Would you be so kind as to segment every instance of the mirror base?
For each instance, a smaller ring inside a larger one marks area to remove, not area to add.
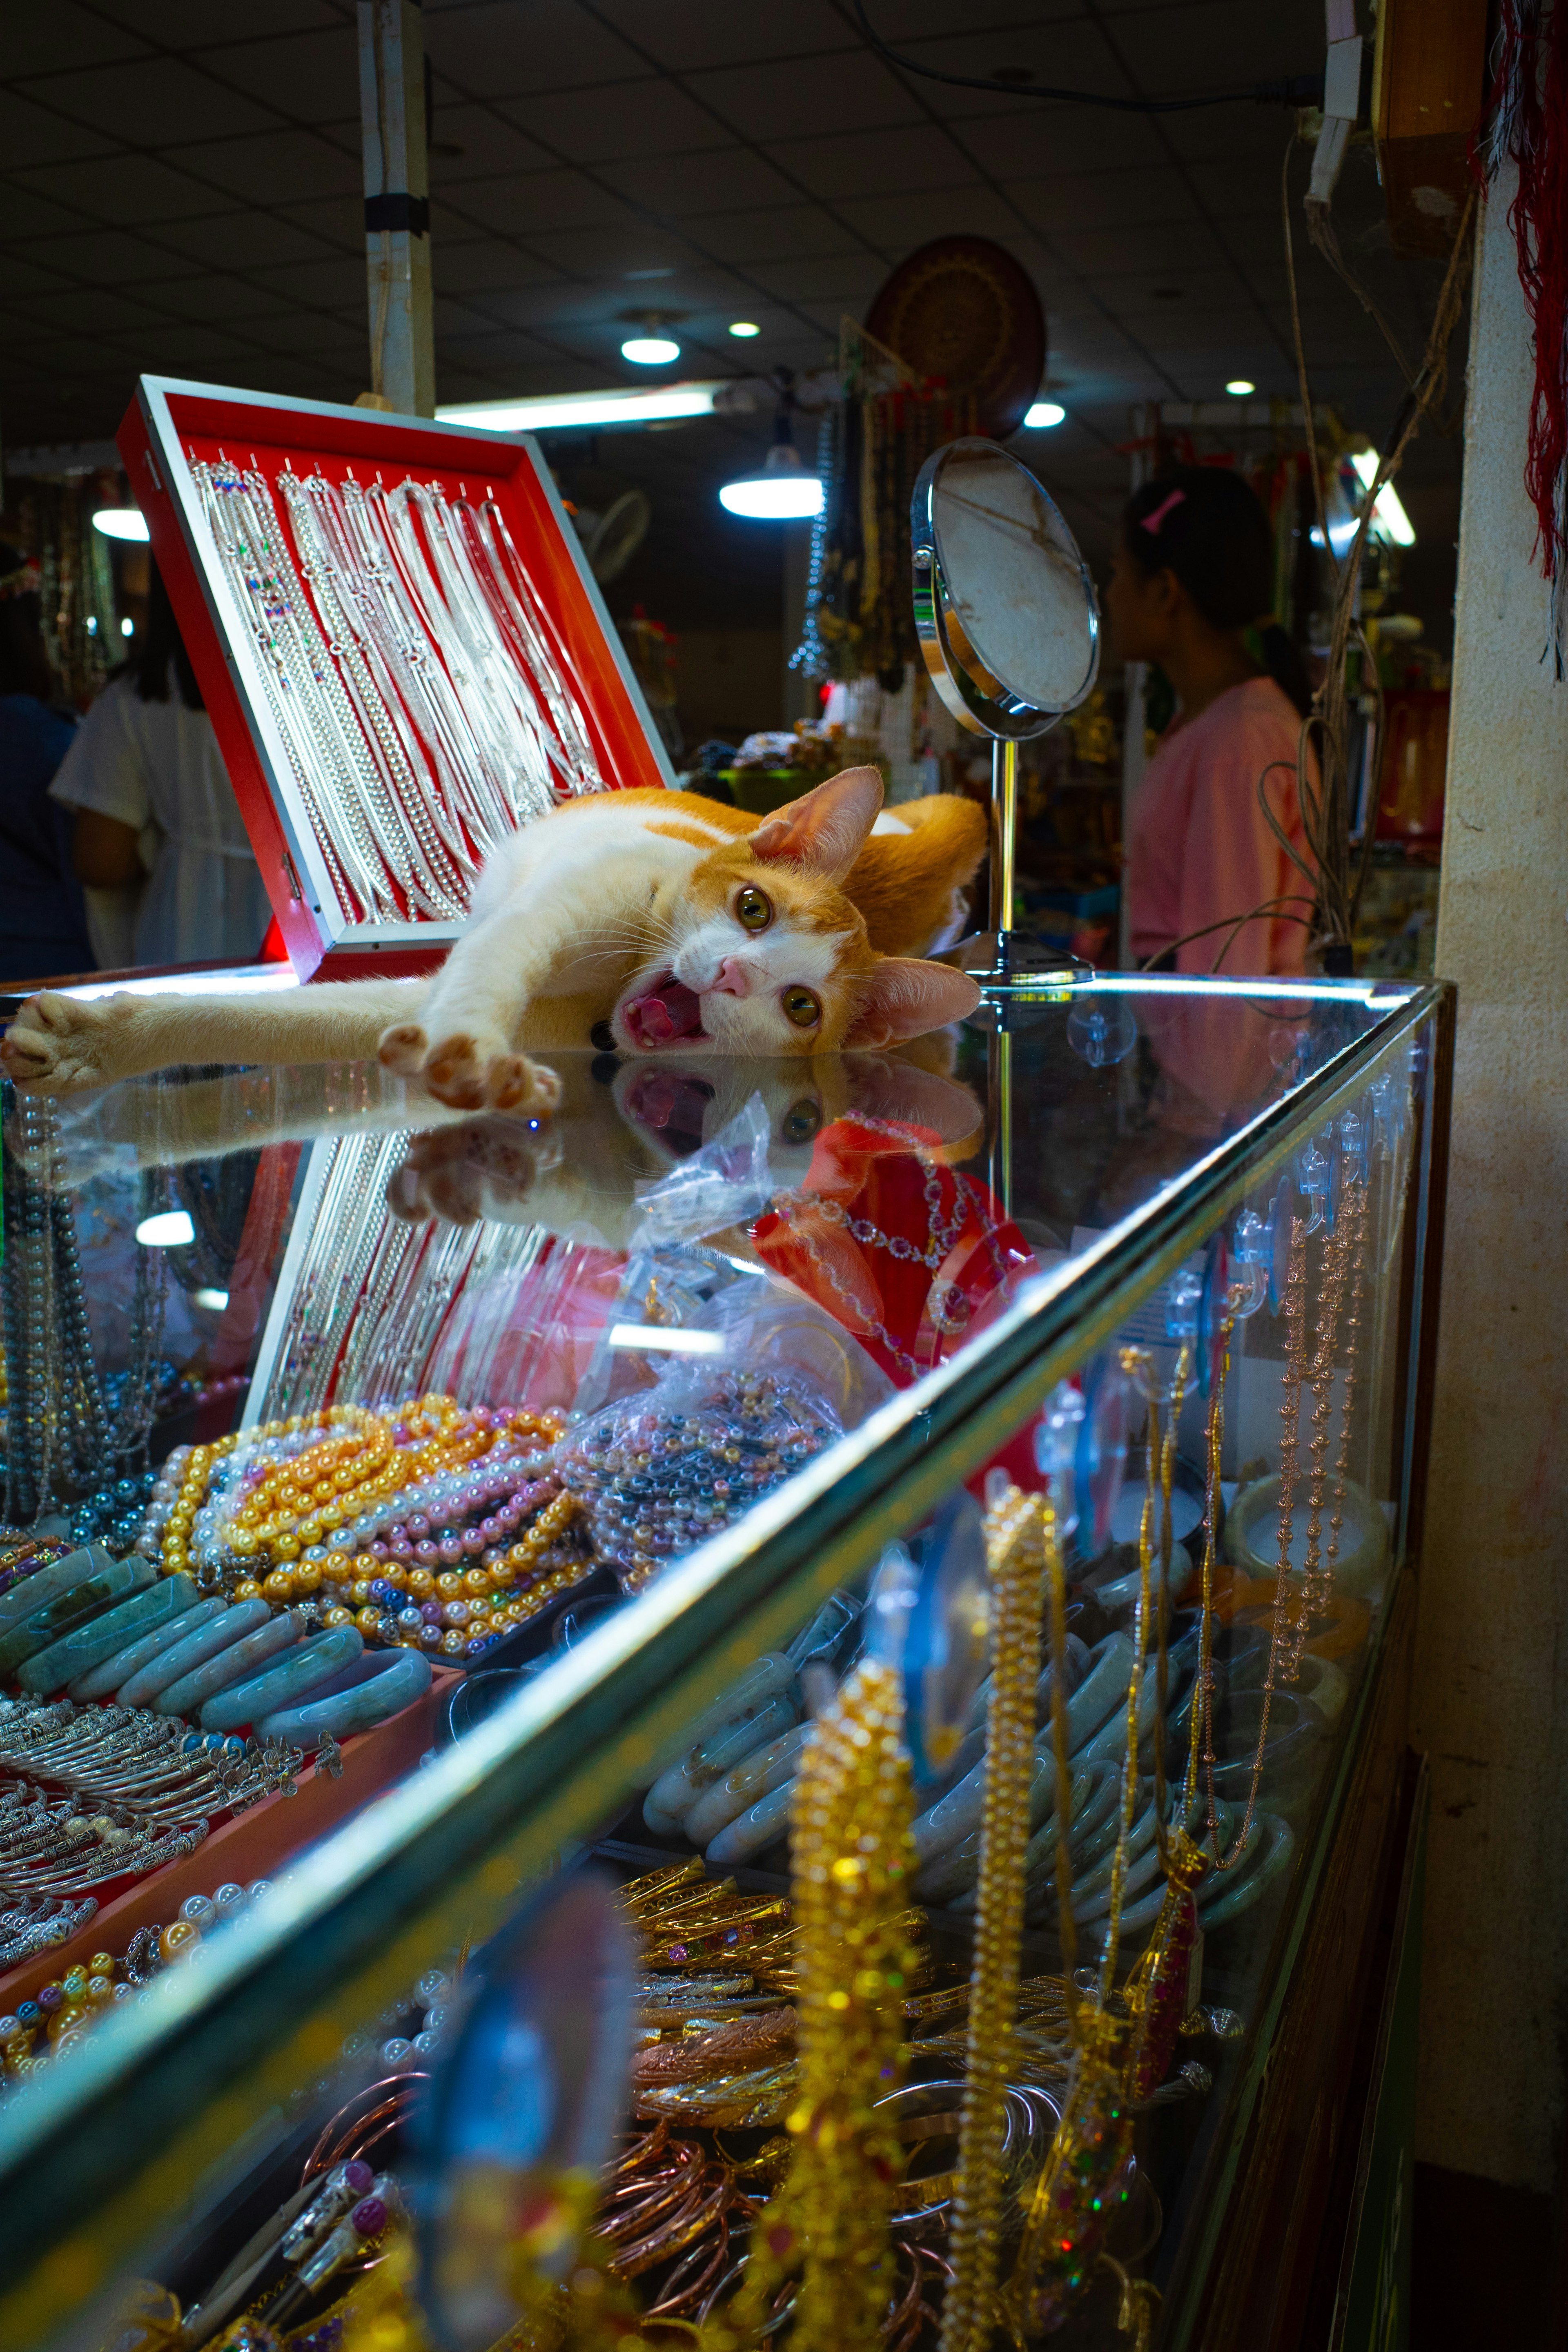
[[[1043,981],[1068,982],[1089,976],[1094,968],[1051,943],[1018,930],[975,932],[931,959],[965,971],[988,988],[1038,984]]]

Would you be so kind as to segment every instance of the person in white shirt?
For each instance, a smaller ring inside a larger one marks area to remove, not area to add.
[[[258,953],[270,919],[269,905],[228,776],[163,584],[154,564],[151,569],[146,627],[137,655],[107,684],[76,734],[49,788],[52,798],[75,810],[74,869],[87,891],[89,924],[100,968],[251,960]]]

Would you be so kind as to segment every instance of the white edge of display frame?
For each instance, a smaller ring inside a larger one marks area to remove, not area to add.
[[[479,428],[339,404],[253,393],[220,385],[143,374],[137,386],[153,456],[175,509],[205,595],[215,635],[236,681],[268,790],[297,874],[328,952],[336,948],[390,949],[456,939],[462,926],[439,922],[361,923],[344,915],[295,782],[288,753],[273,719],[251,634],[237,607],[201,517],[200,501],[170,403],[174,397],[217,401],[267,414],[353,421],[371,436],[383,426],[418,430],[488,448],[521,449],[545,497],[667,789],[677,788],[673,767],[623,644],[534,435],[491,433]],[[246,452],[229,452],[243,464]]]

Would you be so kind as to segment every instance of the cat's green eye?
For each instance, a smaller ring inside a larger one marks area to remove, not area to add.
[[[748,931],[760,932],[770,925],[774,915],[771,901],[762,890],[748,885],[738,895],[735,909],[738,920]]]
[[[793,1106],[785,1116],[782,1126],[782,1139],[786,1143],[798,1144],[814,1140],[821,1129],[821,1115],[818,1104],[808,1098],[803,1098]]]
[[[800,985],[784,989],[782,1001],[785,1015],[793,1024],[804,1028],[814,1026],[819,1022],[821,1015],[820,1000],[809,990]]]

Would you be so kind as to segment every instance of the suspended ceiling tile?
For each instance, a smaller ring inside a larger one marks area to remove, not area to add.
[[[111,136],[14,90],[0,90],[0,152],[8,171],[18,172],[34,166],[58,167],[73,163],[75,159],[100,155],[118,144]]]
[[[501,179],[470,182],[448,193],[450,210],[483,227],[525,237],[536,230],[602,227],[626,221],[628,210],[620,198],[583,173],[567,169],[519,173]]]
[[[366,302],[365,260],[345,256],[290,266],[288,269],[264,268],[254,273],[258,282],[286,293],[291,289],[301,305],[319,310],[336,310]]]
[[[211,187],[152,156],[125,153],[64,164],[42,165],[17,172],[17,177],[40,196],[58,200],[105,221],[125,226],[190,217],[210,212],[215,202]]]
[[[603,166],[604,176],[632,200],[655,214],[673,218],[784,203],[799,191],[755,151],[732,145],[706,153],[632,159]]]
[[[34,192],[16,179],[0,180],[0,217],[4,222],[8,244],[15,251],[40,236],[80,229],[88,223],[82,211]]]
[[[552,167],[558,157],[528,135],[511,121],[501,119],[506,110],[466,102],[438,103],[434,112],[434,136],[428,154],[430,185],[435,192],[480,177],[495,177]]]
[[[13,80],[100,64],[115,63],[148,54],[148,45],[124,24],[117,24],[98,10],[78,5],[78,0],[49,0],[49,5],[19,5],[7,11],[4,51],[6,78]]]
[[[1145,222],[1131,241],[1127,230],[1083,224],[1083,213],[1067,205],[1039,204],[1040,225],[1063,259],[1094,288],[1106,276],[1123,276],[1141,257],[1149,268],[1163,275],[1178,270],[1184,263],[1194,259],[1207,266],[1222,266],[1227,257],[1202,222],[1179,220]]]
[[[209,49],[200,58],[204,68],[218,79],[273,109],[293,122],[313,124],[347,121],[358,133],[360,97],[357,27],[352,19],[315,32],[294,31],[281,37]]]
[[[30,247],[30,257],[88,287],[132,285],[143,280],[165,278],[180,270],[180,258],[160,249],[158,243],[120,230],[94,228],[39,240]]]
[[[779,302],[819,303],[829,300],[849,304],[858,313],[868,304],[887,274],[884,264],[872,254],[820,255],[757,265],[753,275]]]
[[[240,277],[218,273],[205,274],[167,280],[147,288],[148,299],[175,317],[191,321],[242,324],[282,316],[294,307],[292,299],[275,288],[265,288]]]
[[[77,285],[63,290],[31,297],[25,306],[27,314],[43,326],[89,336],[112,333],[157,323],[158,312],[144,300],[112,288],[92,288]]]
[[[1135,54],[1140,82],[1146,94],[1180,94],[1227,89],[1249,89],[1256,81],[1291,74],[1321,72],[1324,54],[1324,19],[1320,10],[1297,0],[1275,0],[1261,9],[1251,0],[1189,0],[1179,9],[1157,8],[1121,21],[1115,30]],[[1204,109],[1173,120],[1205,124],[1215,117],[1220,125],[1248,112],[1268,111],[1285,134],[1292,121],[1289,110],[1237,105]]]
[[[867,52],[851,50],[825,59],[819,57],[786,58],[690,75],[686,88],[719,113],[738,136],[759,142],[780,141],[841,131],[861,133],[921,119],[921,106],[896,76]]]
[[[656,268],[675,269],[707,258],[697,241],[687,243],[661,226],[629,213],[621,226],[573,229],[547,229],[527,236],[528,247],[570,276],[616,289],[629,309],[635,300],[655,308],[663,278],[644,275]],[[709,224],[701,223],[698,228],[704,235]]]
[[[486,4],[429,13],[426,25],[426,47],[435,68],[469,95],[496,99],[630,77],[647,69],[641,58],[604,24],[569,0],[486,0]]]
[[[317,252],[327,247],[342,254],[363,256],[366,248],[363,196],[357,193],[339,196],[319,197],[303,204],[279,204],[272,207],[270,215],[291,226],[299,228],[317,240]]]
[[[846,221],[882,253],[900,259],[911,249],[939,236],[962,234],[997,236],[1018,226],[1016,215],[1001,197],[984,186],[974,186],[845,200],[838,207]]]
[[[643,0],[599,0],[599,13],[668,70],[683,73],[756,59],[860,49],[859,37],[828,0],[792,0],[787,7],[772,5],[734,5],[734,0],[663,0],[653,9]]]
[[[324,251],[321,237],[297,223],[270,213],[237,208],[215,212],[207,218],[167,224],[158,229],[159,245],[189,257],[195,263],[241,269],[271,266],[277,267],[320,258]]]
[[[583,89],[522,96],[503,100],[499,111],[560,154],[588,164],[713,149],[729,144],[731,135],[711,112],[665,79],[646,77]]]
[[[828,200],[938,190],[973,181],[975,166],[942,131],[927,125],[910,125],[855,135],[842,133],[775,144],[770,151],[776,162],[812,194]]]
[[[948,127],[955,142],[998,179],[1030,181],[1075,175],[1145,168],[1160,159],[1145,118],[1056,105],[1002,115],[952,121]]]
[[[861,250],[862,245],[855,231],[827,210],[813,205],[796,205],[755,211],[738,211],[716,215],[702,222],[700,234],[704,244],[723,258],[741,268],[758,267],[767,261]]]
[[[51,107],[74,121],[121,139],[132,128],[138,143],[149,147],[176,146],[199,138],[240,137],[265,130],[276,120],[272,111],[174,57],[163,57],[51,77],[47,94]]]
[[[68,290],[71,281],[55,270],[37,266],[33,258],[16,252],[0,253],[0,303],[6,303],[15,299]]]
[[[194,142],[179,150],[179,163],[218,187],[263,205],[336,194],[363,195],[363,162],[357,145],[351,149],[310,130],[277,129],[257,135]]]
[[[243,13],[219,13],[208,0],[156,0],[155,9],[149,8],[149,0],[92,0],[95,14],[144,33],[165,50],[180,53],[223,47],[242,47],[254,39],[293,31],[308,31],[342,21],[340,0],[247,0]]]
[[[280,319],[262,325],[255,338],[231,333],[216,326],[185,322],[165,324],[155,336],[122,337],[118,340],[139,373],[186,374],[246,387],[254,368],[269,355],[294,348]]]
[[[460,243],[451,242],[438,222],[433,225],[433,260],[435,276],[440,286],[460,295],[485,294],[560,282],[558,273],[536,256],[500,239],[482,236]]]

